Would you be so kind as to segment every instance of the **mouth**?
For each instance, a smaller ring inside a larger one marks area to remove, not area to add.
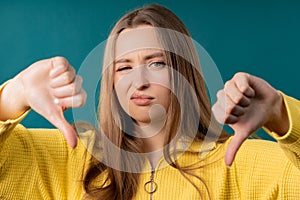
[[[146,106],[150,104],[154,99],[154,97],[148,95],[140,94],[133,94],[130,99],[132,102],[139,106]]]

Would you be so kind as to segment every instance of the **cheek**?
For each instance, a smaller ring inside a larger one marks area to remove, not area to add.
[[[170,90],[171,89],[168,89],[164,87],[162,88],[159,90],[158,90],[160,94],[160,103],[165,109],[167,111],[171,101],[171,94],[172,94]]]
[[[130,88],[130,81],[123,76],[119,76],[114,78],[114,85],[115,91],[117,95],[118,100],[120,104],[125,111],[128,111],[129,95],[128,93]]]
[[[156,90],[159,96],[160,102],[165,108],[168,108],[169,103],[170,105],[171,97],[171,92],[170,83],[169,74],[167,69],[164,70],[160,72],[162,73],[156,73],[156,75],[152,77],[152,84],[153,82],[156,86]]]
[[[148,72],[149,82],[152,82],[150,83],[155,84],[163,87],[167,90],[170,89],[169,73],[167,68],[164,69],[160,71],[150,71]]]

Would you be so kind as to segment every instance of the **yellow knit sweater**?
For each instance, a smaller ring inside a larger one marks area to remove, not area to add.
[[[195,178],[190,177],[201,191],[203,199],[208,199],[209,192],[211,199],[263,199],[300,199],[300,102],[290,97],[283,95],[290,119],[291,127],[287,135],[279,137],[274,133],[270,133],[278,142],[258,140],[247,140],[241,147],[230,170],[225,166],[223,158],[228,142],[221,144],[210,143],[206,149],[202,149],[200,156],[205,158],[198,165],[206,167],[196,168],[194,172],[202,178],[202,182]],[[88,165],[89,156],[86,152],[84,145],[80,142],[75,149],[70,149],[62,135],[57,129],[27,129],[18,124],[24,117],[26,113],[17,119],[0,122],[0,199],[47,199],[72,200],[81,199],[84,194],[84,190],[82,186],[82,173]],[[189,200],[200,199],[199,193],[178,171],[170,166],[162,167],[166,162],[162,159],[159,163],[154,175],[154,180],[157,184],[157,191],[152,195],[152,200],[175,200],[180,199]],[[199,154],[192,151],[199,151],[201,144],[195,143],[179,160],[181,164],[194,163],[199,160]],[[144,184],[150,180],[151,172],[145,172],[140,175],[140,185],[134,199],[145,200],[150,199],[150,195],[144,191]],[[203,182],[207,185],[207,191]]]

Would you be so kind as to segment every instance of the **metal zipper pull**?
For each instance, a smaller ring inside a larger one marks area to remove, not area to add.
[[[153,200],[153,193],[155,193],[157,189],[158,185],[157,184],[154,180],[155,172],[156,171],[152,169],[151,171],[150,180],[144,184],[144,188],[145,192],[148,192],[146,193],[150,194],[150,200]]]

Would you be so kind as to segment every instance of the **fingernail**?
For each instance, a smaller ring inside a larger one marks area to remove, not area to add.
[[[230,165],[226,165],[227,170],[228,169],[231,169],[231,166]]]

